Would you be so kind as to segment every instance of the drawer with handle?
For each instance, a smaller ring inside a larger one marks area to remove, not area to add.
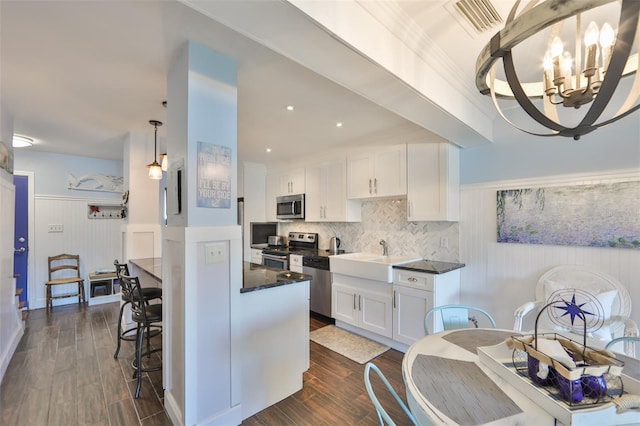
[[[434,276],[431,274],[421,273],[410,271],[396,269],[394,272],[394,284],[401,285],[418,289],[427,290],[433,291],[434,281]]]

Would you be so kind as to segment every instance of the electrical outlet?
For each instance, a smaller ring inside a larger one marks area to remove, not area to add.
[[[440,240],[440,247],[443,248],[448,248],[449,246],[449,242],[448,237],[441,237]]]
[[[64,232],[64,226],[61,224],[49,224],[48,227],[48,233],[60,233]]]
[[[205,263],[207,264],[216,263],[220,263],[224,261],[225,257],[225,243],[212,243],[205,245]]]

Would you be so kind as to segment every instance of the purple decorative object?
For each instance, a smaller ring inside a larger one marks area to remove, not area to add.
[[[556,380],[557,386],[560,391],[562,398],[571,403],[577,403],[581,402],[584,396],[582,388],[582,379],[573,380],[569,380],[563,377],[560,374],[556,374]]]
[[[551,367],[549,367],[549,372],[547,378],[543,379],[537,376],[539,365],[539,360],[532,356],[528,356],[527,365],[528,369],[528,373],[531,379],[536,383],[542,386],[548,386],[553,384],[556,375],[555,370]]]
[[[607,395],[607,386],[606,381],[603,374],[600,376],[585,376],[581,378],[582,391],[584,396],[592,398],[599,398],[603,397]]]

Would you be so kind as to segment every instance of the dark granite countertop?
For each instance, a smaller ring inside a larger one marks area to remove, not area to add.
[[[134,265],[146,272],[159,281],[162,282],[162,258],[144,258],[140,259],[130,259],[129,262]]]
[[[248,262],[243,262],[243,286],[240,293],[242,293],[284,285],[310,280],[311,276],[304,274],[273,268]],[[161,266],[162,262],[162,258],[148,258],[144,259],[133,259],[128,261],[135,265],[160,281],[162,281],[162,270]]]
[[[403,264],[393,266],[394,269],[399,269],[436,274],[443,274],[454,270],[459,269],[466,265],[462,263],[455,263],[422,259],[424,260]]]
[[[290,271],[282,270],[248,262],[243,262],[243,286],[240,292],[244,293],[253,291],[311,280],[311,276]]]

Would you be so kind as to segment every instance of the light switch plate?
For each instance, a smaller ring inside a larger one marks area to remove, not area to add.
[[[443,248],[448,248],[449,246],[449,241],[448,237],[441,237],[440,242],[440,247]]]
[[[219,263],[223,262],[225,258],[225,243],[211,243],[205,245],[205,264]]]
[[[64,232],[64,226],[61,224],[49,224],[48,227],[48,233],[60,233]]]

